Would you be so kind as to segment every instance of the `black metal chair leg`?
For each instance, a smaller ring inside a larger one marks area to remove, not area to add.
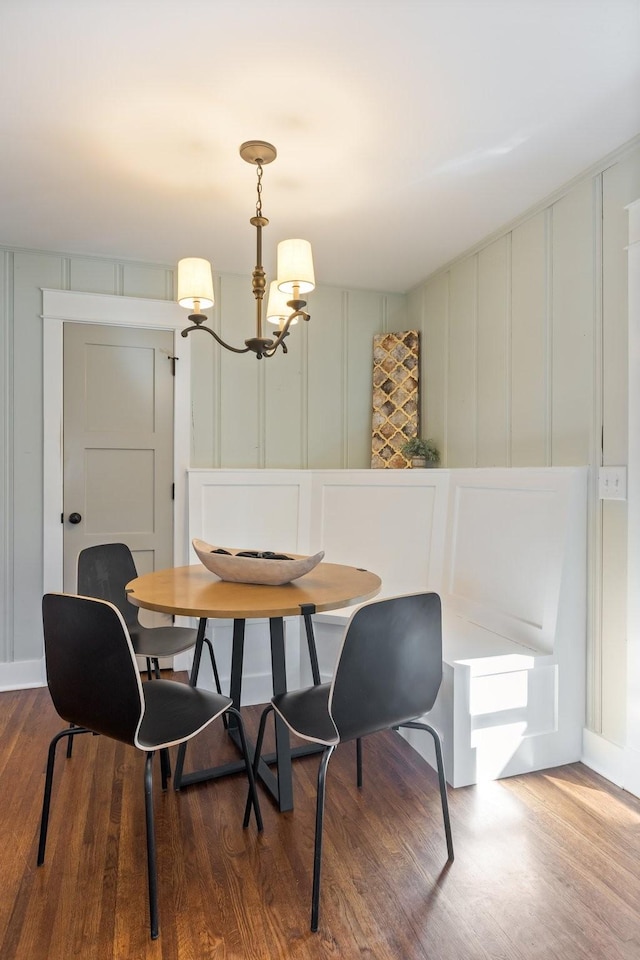
[[[301,611],[304,619],[313,683],[316,686],[321,683],[321,679],[316,648],[312,617],[312,613],[315,612],[315,605],[301,605]]]
[[[259,765],[266,726],[267,719],[270,713],[274,712],[274,706],[270,705],[266,707],[261,716],[255,748],[253,767],[254,776],[257,775],[258,765]]]
[[[251,804],[255,812],[257,826],[260,833],[263,829],[263,822],[256,789],[255,778],[249,754],[243,721],[239,711],[232,706],[228,708],[228,712],[234,715],[237,723],[237,727],[240,738],[243,757],[245,764],[249,785],[249,790],[248,799],[243,822],[243,827],[246,828],[249,822]]]
[[[400,725],[406,728],[424,730],[432,735],[435,749],[443,818],[448,855],[449,862],[454,861],[454,853],[450,820],[447,789],[442,749],[442,742],[439,733],[432,727],[425,723],[413,722]]]
[[[322,756],[319,767],[318,775],[315,840],[314,853],[314,864],[312,898],[311,931],[315,933],[318,929],[322,852],[323,830],[324,808],[327,766],[335,747],[331,745],[326,748]]]
[[[163,791],[167,789],[167,784],[171,774],[171,768],[168,748],[163,748],[160,752],[162,787]]]
[[[448,797],[443,758],[441,739],[437,731],[425,723],[425,728],[433,736],[437,763],[443,818],[449,861],[454,861],[454,853],[448,803]]]
[[[255,748],[252,773],[254,785],[257,778],[263,743],[267,719],[268,715],[274,711],[273,705],[268,705],[261,715]],[[243,823],[244,828],[248,825],[252,801],[251,789],[249,789],[247,798]]]
[[[362,788],[363,781],[362,758],[362,738],[357,738],[356,743],[356,755],[357,777],[357,787]]]
[[[221,685],[215,656],[212,643],[207,637],[203,637],[203,642],[207,645],[211,663],[215,686],[217,693],[222,695]]]
[[[200,665],[202,650],[202,646],[206,639],[204,635],[206,630],[207,620],[202,617],[199,621],[193,661],[189,679],[189,685],[196,688]],[[177,755],[174,779],[174,790],[179,791],[181,787],[183,769],[186,754],[187,742],[185,741],[179,745]]]
[[[179,744],[175,768],[175,770],[173,783],[175,791],[179,791],[181,787],[183,769],[186,752],[186,743]]]
[[[159,664],[159,659],[156,657],[152,658],[155,677],[157,679],[161,679],[161,674]]]
[[[72,725],[67,729],[61,731],[53,737],[49,745],[41,819],[39,842],[37,860],[37,865],[41,866],[44,862],[50,807],[51,794],[57,744],[62,738],[67,737],[73,738],[76,734],[91,733],[88,729]]]
[[[150,933],[152,939],[157,939],[159,934],[159,923],[157,897],[157,880],[156,851],[153,806],[153,790],[152,765],[154,752],[152,751],[147,754],[145,765],[144,781],[146,824],[147,852],[148,874],[148,891],[150,918]]]
[[[214,651],[212,642],[205,636],[202,641],[207,645],[211,663],[215,687],[218,694],[222,695],[221,684]],[[222,718],[225,729],[228,729],[228,718],[225,712]]]
[[[151,681],[152,679],[152,665],[151,658],[147,657],[146,658],[146,664],[147,680]]]
[[[67,759],[70,759],[72,757],[73,743],[73,734],[70,734],[68,737],[66,755]],[[69,725],[70,729],[75,727],[75,723],[70,723]]]

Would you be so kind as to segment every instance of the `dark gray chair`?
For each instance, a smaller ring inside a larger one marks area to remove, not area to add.
[[[148,628],[139,623],[138,608],[129,602],[125,590],[126,584],[138,576],[132,554],[128,546],[122,543],[107,543],[86,548],[78,555],[77,576],[77,591],[79,595],[107,600],[117,607],[125,620],[136,654],[146,659],[148,675],[151,679],[151,663],[155,668],[155,674],[159,676],[159,658],[174,656],[189,649],[196,644],[197,630],[190,628],[170,626]],[[208,646],[217,693],[221,693],[220,681],[213,649],[211,642],[205,636],[204,641]]]
[[[347,626],[332,682],[275,696],[262,714],[254,759],[254,775],[260,756],[266,721],[270,712],[276,711],[294,735],[324,746],[318,774],[311,931],[318,930],[325,785],[328,763],[337,745],[346,741],[360,739],[378,731],[401,727],[428,731],[434,739],[445,833],[449,862],[454,859],[441,740],[436,730],[420,719],[432,709],[442,681],[442,638],[440,597],[434,593],[423,593],[373,602],[358,609]],[[358,787],[362,782],[361,752],[358,748]],[[247,823],[251,804],[249,798],[244,819]]]
[[[159,935],[155,833],[153,820],[152,763],[154,753],[189,740],[224,713],[233,714],[240,736],[249,782],[250,806],[254,808],[258,829],[262,831],[262,820],[241,717],[229,698],[174,681],[160,680],[142,684],[135,660],[135,653],[125,622],[116,606],[104,600],[62,594],[46,594],[43,599],[43,617],[47,679],[54,706],[62,719],[73,725],[54,736],[49,747],[37,862],[39,866],[44,863],[56,746],[60,739],[86,733],[100,734],[131,745],[146,753],[144,775],[150,927],[153,940]],[[165,767],[162,788],[166,788]]]

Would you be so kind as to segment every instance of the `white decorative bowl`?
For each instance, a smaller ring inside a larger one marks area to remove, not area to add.
[[[287,559],[279,559],[285,555],[279,553],[276,558],[262,557],[238,556],[239,553],[248,552],[217,547],[198,539],[193,539],[192,544],[197,556],[206,569],[225,581],[271,585],[280,585],[288,583],[308,573],[321,562],[324,556],[324,550],[312,556],[287,555]],[[223,548],[225,553],[214,552]]]

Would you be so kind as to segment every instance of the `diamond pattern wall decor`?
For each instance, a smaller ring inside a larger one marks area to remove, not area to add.
[[[411,463],[399,450],[407,439],[418,436],[419,393],[419,335],[418,330],[375,335],[373,353],[372,468],[406,468]]]

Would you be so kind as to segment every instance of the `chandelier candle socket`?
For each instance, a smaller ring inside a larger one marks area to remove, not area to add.
[[[273,280],[269,286],[269,291],[266,317],[268,322],[278,325],[282,329],[291,311],[288,306],[289,294],[278,289],[278,280]],[[290,325],[297,324],[298,320],[297,317],[292,319]]]
[[[286,355],[287,349],[285,342],[289,329],[300,318],[307,321],[311,318],[305,311],[306,301],[300,297],[316,287],[311,246],[308,241],[299,239],[284,240],[278,244],[277,279],[270,283],[266,319],[280,328],[272,338],[263,335],[263,313],[262,306],[267,283],[262,262],[262,229],[270,223],[262,214],[262,184],[263,166],[273,161],[277,155],[275,147],[263,141],[254,140],[243,143],[240,148],[240,155],[247,162],[257,166],[257,192],[256,215],[249,220],[256,229],[256,265],[252,274],[254,295],[256,302],[256,336],[245,341],[245,347],[235,347],[227,343],[212,329],[204,324],[208,318],[201,310],[214,307],[214,296],[211,263],[206,259],[191,257],[181,259],[178,264],[178,304],[195,312],[189,315],[191,324],[182,331],[183,338],[195,330],[206,330],[224,348],[237,353],[253,352],[258,359],[273,356],[280,347]]]

